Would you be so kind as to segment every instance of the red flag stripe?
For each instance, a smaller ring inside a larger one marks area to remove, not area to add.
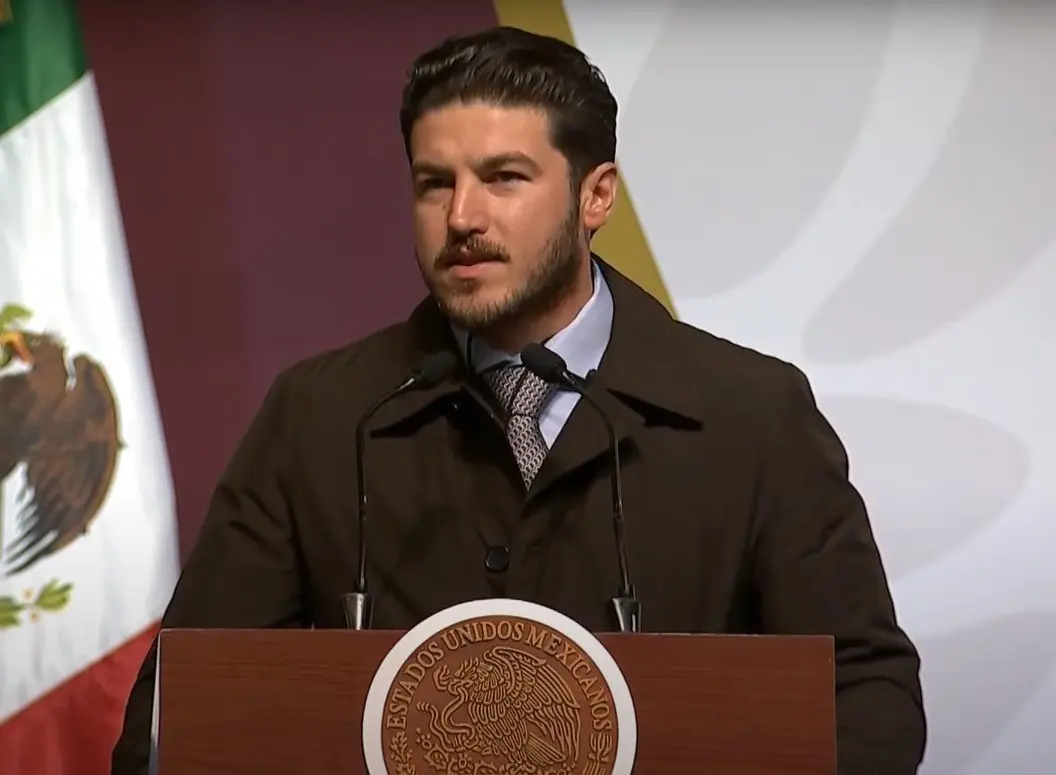
[[[14,775],[109,775],[111,751],[120,731],[127,698],[133,681],[158,629],[155,624],[36,701],[0,725],[0,771]]]

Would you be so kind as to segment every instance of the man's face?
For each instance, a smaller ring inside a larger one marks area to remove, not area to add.
[[[428,112],[416,123],[411,139],[416,254],[425,283],[441,308],[455,324],[476,333],[550,311],[558,306],[576,285],[587,254],[579,197],[572,194],[567,160],[551,145],[547,115],[529,108],[507,108],[480,103],[457,103]]]

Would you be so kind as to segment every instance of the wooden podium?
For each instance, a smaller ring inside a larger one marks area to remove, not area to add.
[[[377,670],[403,633],[392,631],[288,630],[168,630],[160,635],[158,671],[157,773],[161,775],[233,775],[326,774],[359,775],[367,773],[363,742],[364,703]],[[836,759],[833,643],[829,637],[806,637],[634,634],[596,635],[622,673],[633,700],[637,729],[633,773],[650,775],[836,775]],[[419,767],[416,775],[433,775]]]

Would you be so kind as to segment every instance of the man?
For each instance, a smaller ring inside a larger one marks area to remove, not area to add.
[[[615,158],[616,105],[599,72],[572,46],[515,30],[498,29],[444,43],[415,62],[406,85],[401,121],[411,173],[417,258],[430,295],[405,322],[293,366],[278,377],[221,480],[163,622],[164,627],[343,627],[342,594],[354,589],[356,559],[354,424],[368,406],[402,380],[429,354],[447,350],[458,356],[458,373],[444,383],[394,399],[374,418],[367,485],[371,499],[369,576],[376,628],[409,628],[434,612],[463,601],[500,595],[532,600],[563,612],[593,631],[614,630],[608,603],[618,584],[608,498],[607,437],[594,412],[515,367],[526,344],[543,341],[591,384],[612,417],[623,447],[629,555],[646,631],[820,633],[835,635],[840,773],[847,775],[909,775],[917,770],[926,736],[916,651],[899,626],[862,500],[848,480],[846,455],[797,368],[674,321],[661,306],[589,250],[590,237],[609,219],[617,189]],[[114,754],[114,775],[145,771],[154,663],[152,651],[130,697],[125,729]],[[492,418],[512,413],[531,418],[506,434]]]

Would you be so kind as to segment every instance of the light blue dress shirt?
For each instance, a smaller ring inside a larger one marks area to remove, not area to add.
[[[597,369],[609,342],[613,317],[613,303],[611,293],[597,264],[592,261],[593,294],[572,322],[546,342],[547,347],[563,358],[570,372],[585,378],[590,371]],[[540,429],[548,447],[552,446],[581,397],[573,391],[560,388],[543,408],[539,419]],[[519,354],[510,354],[494,349],[481,340],[456,327],[452,327],[461,351],[468,356],[472,370],[479,373],[501,362],[520,363]]]

